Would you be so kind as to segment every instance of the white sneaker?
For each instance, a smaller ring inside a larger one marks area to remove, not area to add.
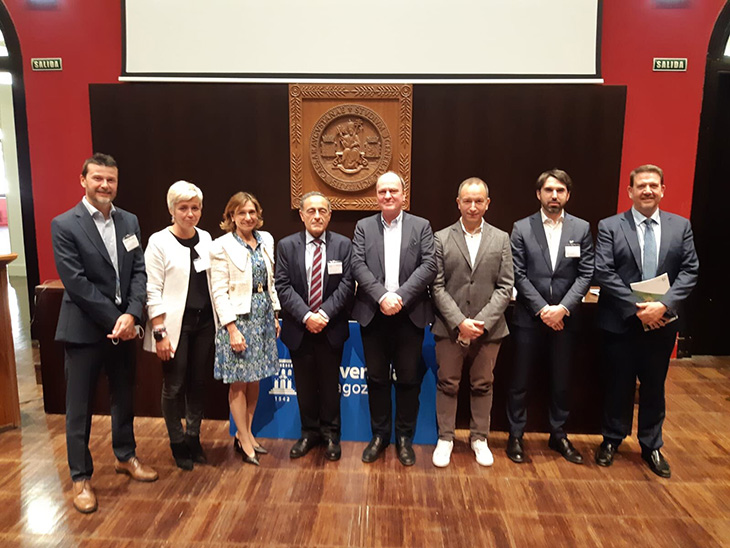
[[[492,466],[494,461],[493,455],[489,448],[486,440],[473,440],[471,443],[471,449],[475,452],[476,458],[477,463],[483,466]]]
[[[443,440],[439,439],[436,447],[433,453],[432,460],[434,466],[442,468],[448,466],[450,462],[450,458],[453,447],[453,441]]]

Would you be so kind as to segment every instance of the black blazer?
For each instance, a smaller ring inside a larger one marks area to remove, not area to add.
[[[524,327],[534,327],[542,322],[539,318],[539,312],[544,306],[562,304],[571,314],[565,317],[566,329],[577,326],[581,300],[589,289],[594,269],[594,246],[589,223],[565,212],[555,269],[552,268],[549,249],[540,211],[515,223],[511,235],[511,240],[515,277],[515,286],[518,292],[517,300],[512,319],[512,324]],[[571,243],[580,245],[580,258],[566,258],[566,246]]]
[[[146,274],[141,244],[131,251],[126,250],[122,240],[129,235],[135,235],[141,243],[141,234],[136,216],[117,207],[112,216],[115,225],[121,297],[121,305],[115,305],[116,275],[112,262],[94,222],[84,205],[80,202],[72,209],[54,218],[51,223],[52,241],[57,271],[65,288],[56,334],[56,340],[70,343],[87,344],[102,341],[112,331],[119,316],[126,312],[135,317],[137,323],[141,323],[146,295]]]
[[[399,273],[400,288],[395,292],[403,299],[403,308],[415,326],[422,328],[434,321],[434,313],[430,297],[429,286],[436,276],[435,242],[430,224],[426,219],[403,212],[403,219]],[[384,263],[384,231],[380,213],[361,219],[356,225],[353,241],[353,274],[358,286],[352,315],[362,326],[367,326],[379,309],[379,299],[387,292],[384,285],[385,276]]]
[[[601,287],[598,309],[598,326],[610,332],[623,333],[638,325],[636,304],[639,300],[630,289],[630,284],[642,280],[641,255],[637,231],[631,210],[599,221],[596,247],[595,278]],[[671,311],[680,315],[682,304],[696,284],[699,270],[699,263],[694,244],[690,222],[686,218],[660,210],[661,236],[657,274],[667,273],[671,284],[670,289],[660,300]]]
[[[308,300],[309,296],[305,261],[306,235],[305,230],[282,239],[277,246],[275,273],[275,285],[281,306],[282,327],[281,340],[291,350],[298,349],[304,335],[307,331],[302,319],[309,310]],[[323,285],[323,300],[321,308],[329,318],[329,323],[323,331],[332,347],[342,347],[349,336],[348,320],[354,297],[354,282],[351,269],[351,240],[341,235],[327,230],[325,240],[326,261],[340,261],[342,265],[342,274],[329,274],[325,266]]]

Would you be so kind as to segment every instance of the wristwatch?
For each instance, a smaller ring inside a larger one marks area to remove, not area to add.
[[[163,340],[167,335],[166,329],[167,328],[164,327],[160,328],[155,328],[153,331],[153,337],[156,342],[159,342]]]

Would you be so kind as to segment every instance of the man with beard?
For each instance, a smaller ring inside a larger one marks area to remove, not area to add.
[[[569,415],[569,390],[573,351],[577,329],[580,324],[580,304],[588,289],[593,275],[594,252],[589,223],[563,211],[572,191],[572,180],[565,171],[554,169],[542,173],[537,180],[536,194],[541,206],[540,211],[515,223],[511,236],[517,300],[512,320],[512,331],[515,338],[516,353],[508,391],[507,412],[510,429],[506,453],[513,462],[521,463],[526,460],[523,439],[527,418],[527,392],[531,370],[539,357],[550,371],[549,446],[571,463],[582,464],[583,458],[579,451],[575,449],[567,437],[564,427]]]

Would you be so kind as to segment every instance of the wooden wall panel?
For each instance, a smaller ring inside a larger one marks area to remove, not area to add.
[[[415,85],[414,96],[412,167],[413,192],[411,212],[429,218],[435,231],[453,222],[458,216],[454,200],[458,183],[468,176],[480,176],[489,183],[492,201],[487,220],[508,231],[515,220],[537,210],[533,184],[541,171],[557,166],[570,172],[576,185],[568,211],[589,220],[595,229],[597,221],[616,212],[626,91],[623,86],[568,85]],[[277,240],[302,228],[297,212],[290,210],[287,85],[279,84],[101,84],[89,86],[94,150],[113,154],[120,164],[120,186],[117,204],[138,214],[144,239],[170,222],[165,203],[166,189],[178,178],[198,183],[205,195],[202,226],[218,236],[217,224],[228,197],[240,189],[255,193],[264,207],[265,226]],[[351,237],[356,220],[370,213],[336,211],[330,228]]]

